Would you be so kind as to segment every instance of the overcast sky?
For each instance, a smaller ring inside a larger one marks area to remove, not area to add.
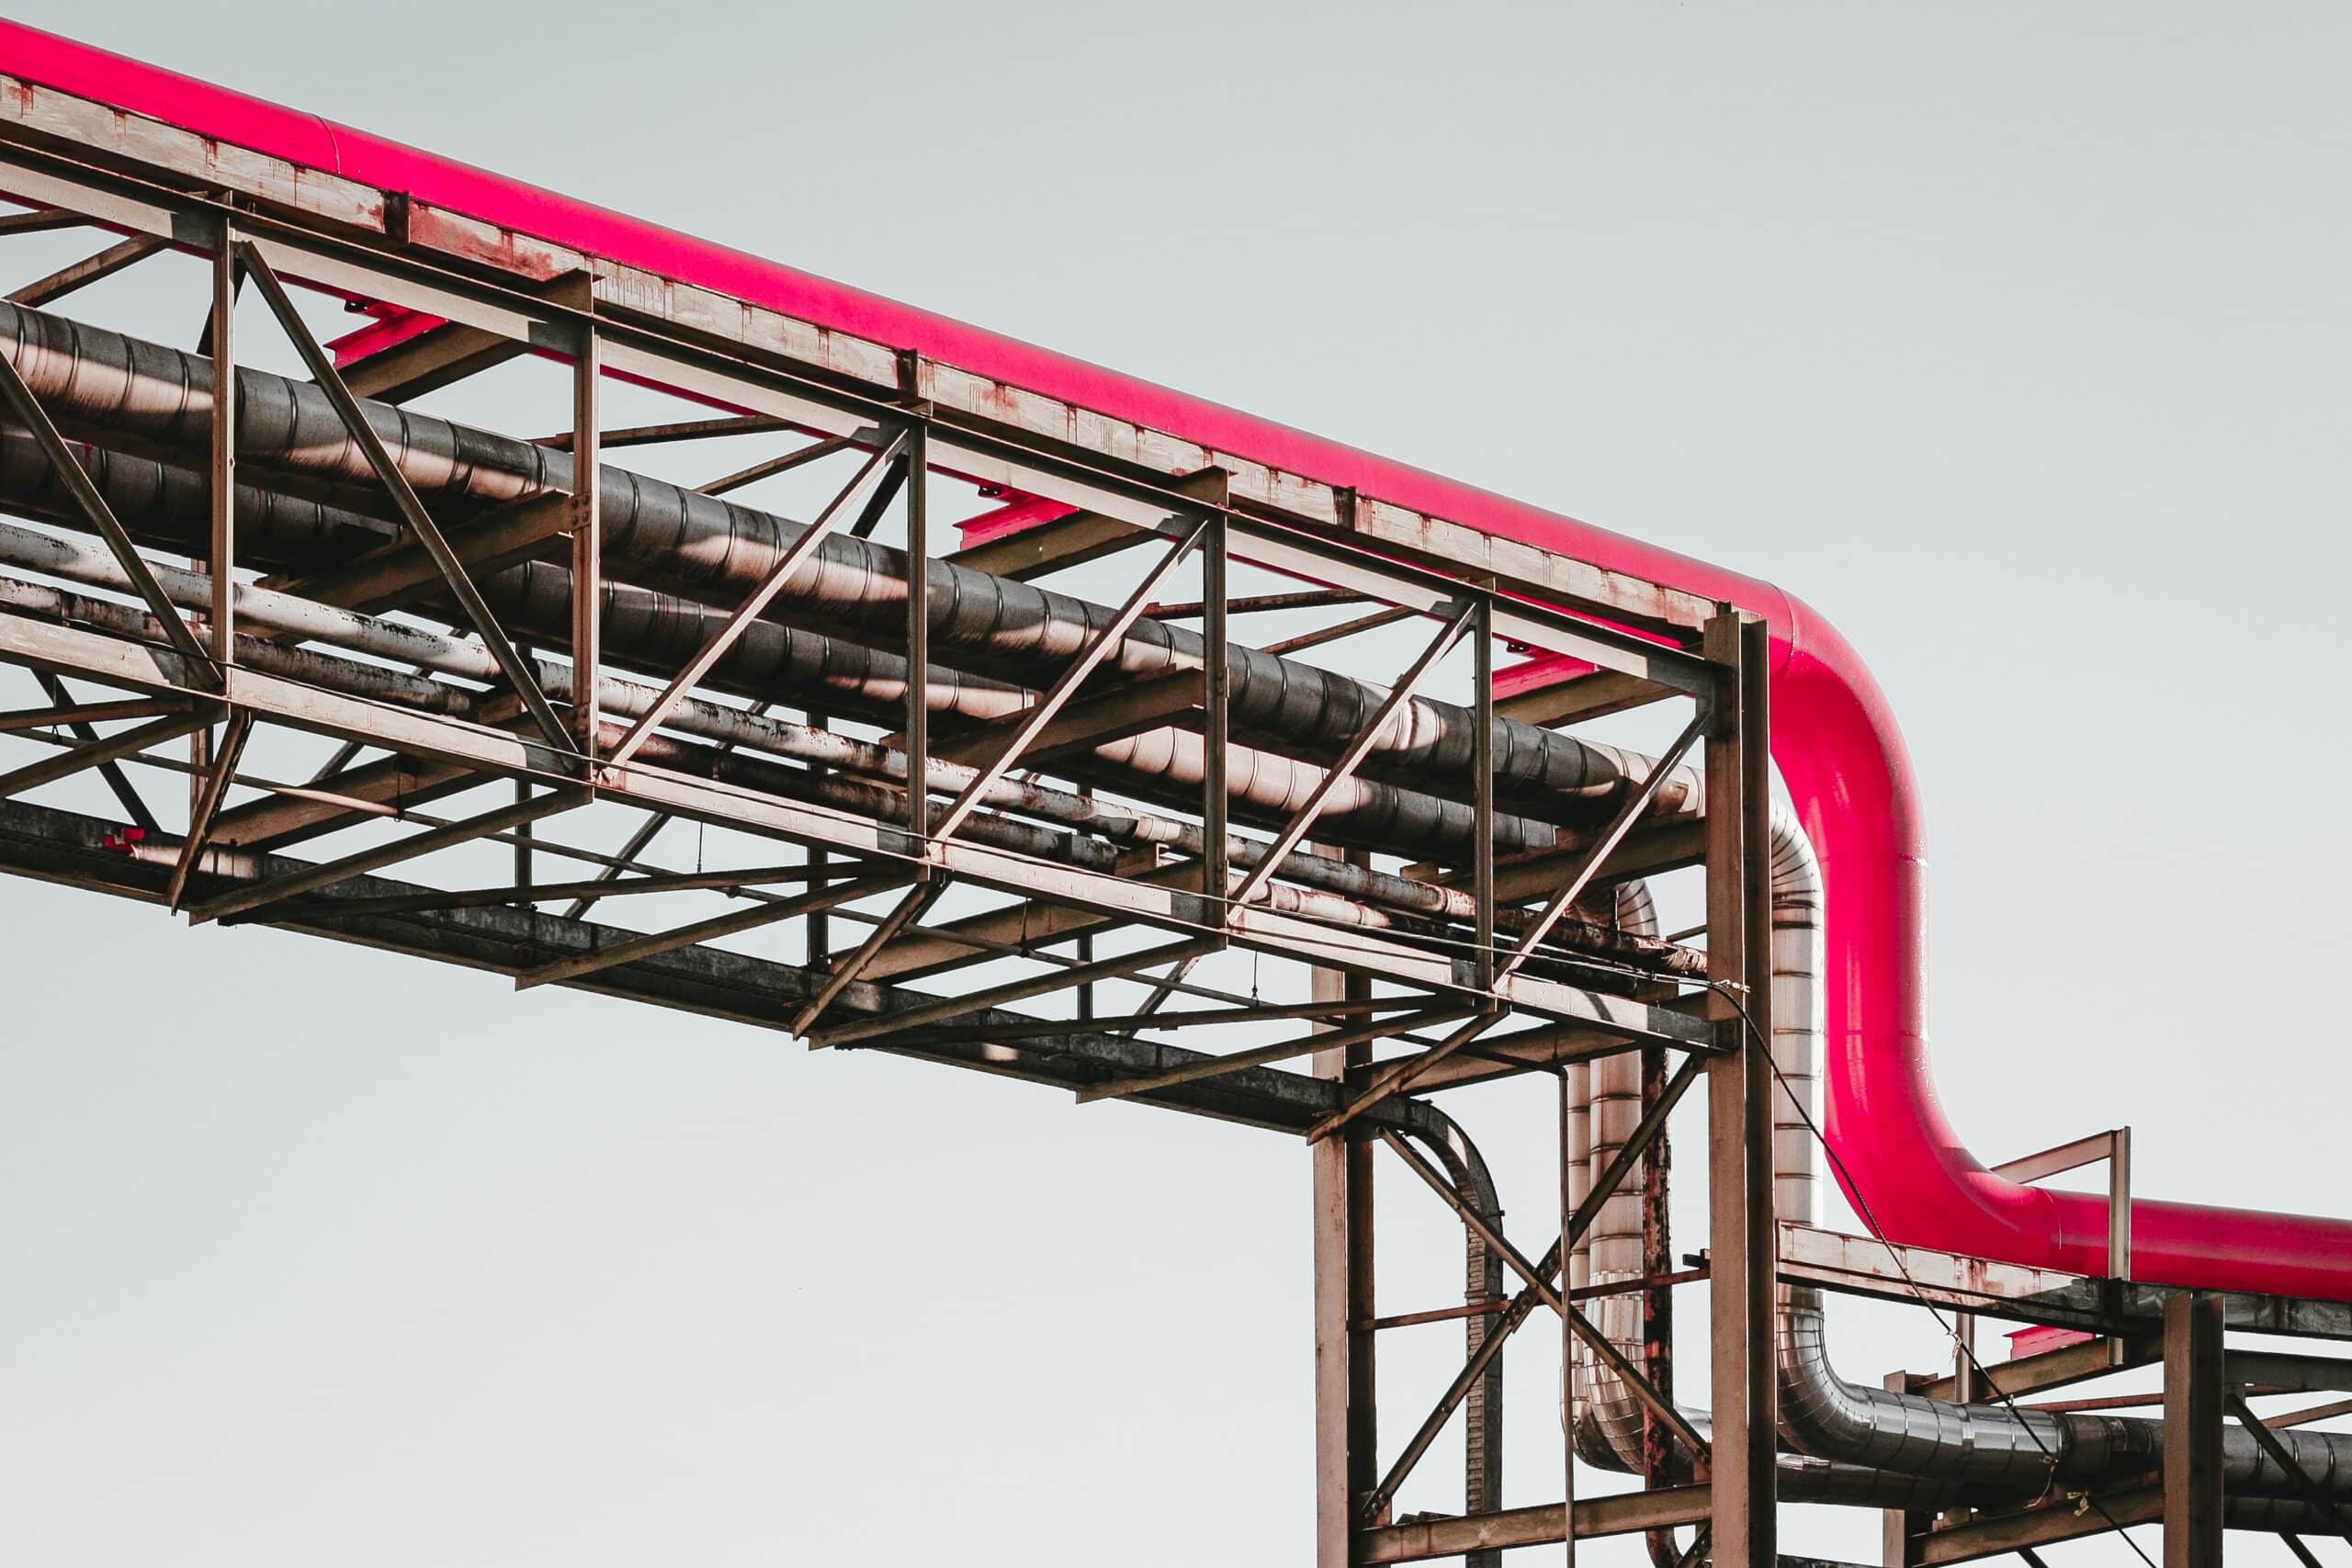
[[[2343,1213],[2345,876],[2346,365],[2352,365],[2351,16],[2332,5],[582,6],[23,3],[17,17],[1274,416],[1781,581],[1828,614],[1879,671],[1917,754],[1931,828],[1937,1077],[1960,1132],[1991,1159],[2128,1122],[2144,1193]],[[1304,1562],[1311,1532],[1306,1156],[1286,1139],[789,1041],[256,930],[184,931],[152,909],[10,883],[0,1081],[0,1558],[47,1564],[508,1564]],[[1542,1345],[1514,1349],[1510,1501],[1556,1496],[1557,1438]],[[1492,1107],[1507,1201],[1534,1234],[1545,1224],[1544,1104]],[[1857,1381],[1937,1363],[1932,1329],[1901,1314],[1854,1315],[1838,1357]],[[1395,1334],[1391,1449],[1459,1352],[1451,1328]],[[1458,1291],[1458,1245],[1434,1221],[1398,1232],[1398,1296]],[[1875,1517],[1792,1519],[1804,1545],[1868,1558]],[[2053,1563],[2131,1561],[2113,1541],[2050,1552]]]

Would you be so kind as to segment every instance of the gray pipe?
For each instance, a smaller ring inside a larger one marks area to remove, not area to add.
[[[208,359],[29,310],[0,304],[0,347],[59,421],[147,450],[198,452],[209,438],[212,367]],[[731,609],[803,530],[798,524],[609,466],[602,469],[602,525],[611,577]],[[1069,595],[934,560],[926,576],[934,657],[977,673],[1025,682],[1074,660],[1114,613]],[[368,401],[363,411],[413,487],[442,502],[487,506],[571,488],[571,455],[397,407]],[[1244,736],[1273,737],[1308,760],[1328,760],[1356,737],[1387,694],[1382,687],[1237,645],[1230,649],[1232,725]],[[344,491],[363,509],[376,492],[371,472],[320,388],[240,367],[237,437],[241,462]],[[1494,728],[1497,788],[1524,812],[1568,823],[1604,816],[1639,773],[1638,758],[1545,728],[1505,720]],[[826,539],[775,602],[776,617],[829,630],[853,625],[887,647],[902,629],[908,575],[903,551],[838,535]],[[1392,775],[1463,803],[1470,798],[1476,728],[1470,709],[1418,697],[1400,708],[1364,766],[1368,777]],[[1122,643],[1108,666],[1136,679],[1200,669],[1206,650],[1197,632],[1146,619]],[[1653,816],[1695,811],[1697,773],[1682,768],[1658,791]]]
[[[1778,1291],[1776,1352],[1782,1437],[1798,1453],[1830,1464],[1818,1483],[1840,1494],[1839,1500],[1917,1508],[1921,1478],[1961,1495],[2035,1495],[2052,1488],[2088,1488],[2154,1468],[2162,1455],[2161,1421],[1953,1403],[1847,1382],[1828,1360],[1823,1297],[1817,1288],[1782,1285]],[[1776,1215],[1783,1222],[1814,1224],[1816,1168],[1808,1115],[1815,1095],[1821,1008],[1820,872],[1806,839],[1792,818],[1776,810],[1771,833],[1773,1061],[1786,1090],[1775,1094]],[[1594,1364],[1581,1367],[1593,1429],[1579,1429],[1579,1453],[1595,1464],[1634,1471],[1639,1469],[1640,1409],[1622,1382]],[[2224,1429],[2224,1483],[2231,1492],[2293,1499],[2298,1485],[2242,1428]],[[2276,1436],[2330,1495],[2352,1498],[2352,1435],[2289,1428]],[[1603,1060],[1595,1072],[1593,1160],[1604,1162],[1624,1136],[1601,1109]],[[1631,1216],[1634,1251],[1628,1263],[1602,1254],[1601,1219],[1596,1219],[1592,1275],[1602,1280],[1638,1264],[1638,1202]],[[1638,1317],[1606,1326],[1622,1349],[1639,1347]],[[1705,1412],[1690,1411],[1694,1424],[1707,1430]]]
[[[809,698],[836,712],[892,722],[901,715],[907,667],[902,656],[767,620],[748,626],[706,684],[746,696]],[[1331,793],[1317,829],[1324,840],[1360,848],[1408,847],[1420,855],[1464,856],[1476,826],[1472,807],[1400,786],[1353,776]],[[133,536],[165,548],[198,552],[207,525],[207,480],[189,469],[98,446],[83,457],[91,479]],[[390,525],[314,500],[243,486],[239,490],[241,557],[254,564],[278,566],[314,561],[325,540],[353,553],[390,542]],[[606,582],[604,601],[606,657],[618,667],[665,674],[684,664],[723,624],[725,615],[699,603],[624,583]],[[1206,772],[1203,739],[1172,728],[1098,746],[1088,760],[1068,765],[1128,794],[1179,807],[1195,806]],[[571,576],[563,568],[534,561],[480,575],[476,584],[503,624],[541,645],[562,645],[569,637]],[[1227,788],[1238,819],[1274,827],[1293,814],[1326,774],[1322,767],[1242,745],[1227,751]],[[0,429],[0,494],[27,510],[77,526],[81,521],[28,434]],[[971,722],[1001,718],[1035,700],[1033,691],[934,665],[925,686],[932,713]],[[1522,817],[1499,813],[1495,822],[1497,846],[1506,855],[1562,847],[1560,830]]]

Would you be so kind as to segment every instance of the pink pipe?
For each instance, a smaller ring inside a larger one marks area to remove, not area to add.
[[[1822,863],[1827,892],[1828,1135],[1854,1188],[1884,1234],[1907,1243],[2089,1274],[2104,1269],[2107,1223],[2104,1199],[2025,1188],[1993,1176],[1960,1145],[1933,1092],[1924,1031],[1924,855],[1915,779],[1894,715],[1868,670],[1838,634],[1811,608],[1770,584],[1292,429],[571,198],[25,27],[0,20],[0,70],[38,84],[390,190],[635,267],[689,282],[1335,485],[1745,608],[1768,619],[1773,633],[1774,756]],[[2352,1223],[2140,1200],[2133,1206],[2134,1274],[2151,1281],[2352,1300]]]

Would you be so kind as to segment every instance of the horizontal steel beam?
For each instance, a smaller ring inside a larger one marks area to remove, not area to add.
[[[2042,1392],[2095,1379],[2109,1372],[2153,1364],[2163,1359],[2161,1335],[2101,1336],[2080,1343],[1991,1365],[1973,1373],[1967,1382],[1976,1402],[1985,1402]],[[1970,1397],[1957,1377],[1947,1375],[1913,1391],[1934,1400],[1961,1403]]]
[[[916,393],[937,425],[931,446],[933,467],[1150,528],[1203,470],[1225,470],[1238,553],[1273,570],[1426,612],[1459,592],[1465,579],[1495,585],[1495,635],[1702,694],[1714,678],[1695,655],[1543,606],[1562,604],[1688,634],[1713,611],[1703,600],[1182,442],[922,359],[915,367]],[[478,225],[411,201],[391,202],[408,215],[405,243],[397,249],[367,235],[387,206],[383,197],[323,176],[295,190],[280,186],[276,207],[232,214],[256,251],[281,272],[352,297],[381,300],[565,355],[589,318],[534,293],[551,274],[593,272],[598,331],[611,339],[606,369],[820,434],[849,435],[906,407],[903,368],[898,351],[521,236],[484,247]],[[170,236],[233,216],[215,198],[65,161],[28,146],[0,156],[0,183],[27,199],[65,205],[120,231]],[[0,104],[0,138],[39,100],[43,116],[74,118],[97,146],[119,143],[122,129],[109,116],[28,84]],[[335,233],[280,215],[307,204],[349,213]],[[198,175],[210,188],[224,186],[216,142]],[[145,162],[178,143],[166,129],[141,143]],[[1163,471],[1136,476],[1136,454],[1168,455]],[[528,275],[487,270],[526,254],[533,259]],[[453,242],[457,252],[435,260],[436,240]]]
[[[1405,1562],[1463,1555],[1476,1551],[1555,1543],[1563,1541],[1564,1506],[1553,1504],[1471,1516],[1421,1519],[1361,1530],[1355,1536],[1361,1562],[1370,1563]],[[1700,1523],[1710,1517],[1711,1488],[1702,1484],[1663,1488],[1575,1500],[1573,1507],[1574,1534],[1580,1540],[1628,1534]]]
[[[2062,1500],[2018,1513],[1996,1516],[1933,1530],[1916,1540],[1917,1562],[1928,1568],[2012,1553],[2026,1549],[2108,1533],[2116,1529],[2157,1521],[2164,1514],[2164,1487],[2159,1484],[2139,1486],[2098,1495],[2096,1508],[2074,1500]]]

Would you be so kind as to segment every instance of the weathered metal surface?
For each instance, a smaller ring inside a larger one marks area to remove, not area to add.
[[[1441,1517],[1407,1521],[1364,1532],[1361,1539],[1362,1562],[1375,1563],[1413,1562],[1458,1555],[1476,1550],[1540,1545],[1563,1540],[1563,1507],[1557,1503],[1464,1517]],[[1598,1539],[1700,1522],[1710,1517],[1710,1488],[1697,1485],[1575,1500],[1574,1530],[1577,1539]]]

